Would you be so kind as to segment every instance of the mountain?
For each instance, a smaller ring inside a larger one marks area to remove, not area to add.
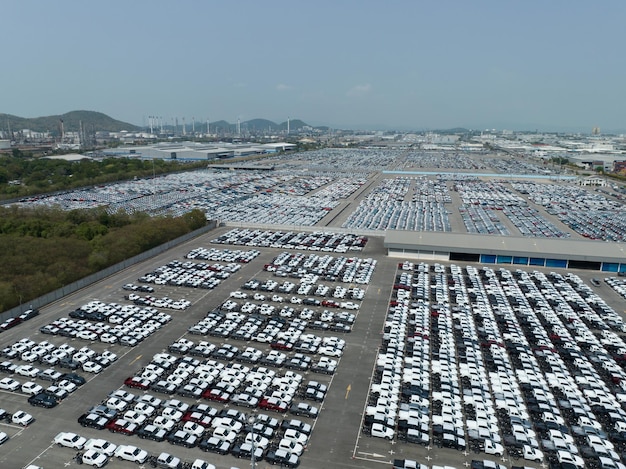
[[[240,127],[242,132],[246,132],[277,131],[287,131],[287,123],[286,121],[279,124],[266,119],[257,118],[251,120],[240,122]],[[235,133],[237,130],[237,123],[232,124],[223,120],[214,122],[210,122],[210,129],[215,132],[226,132]],[[290,131],[296,131],[307,125],[306,123],[298,119],[292,119],[289,124]]]
[[[211,132],[227,132],[231,133],[235,131],[236,129],[236,125],[231,124],[224,120],[220,120],[220,121],[211,122],[210,125],[209,123]]]
[[[302,121],[298,119],[290,119],[289,124],[290,131],[299,130],[303,127],[308,125]],[[287,129],[287,122],[285,121],[279,125],[280,130],[286,131]]]
[[[0,129],[7,130],[9,126],[13,132],[28,129],[38,132],[44,132],[48,131],[57,136],[60,132],[60,121],[63,119],[64,131],[79,131],[81,121],[84,129],[91,131],[110,131],[114,132],[124,130],[135,131],[141,128],[131,124],[116,120],[100,112],[78,110],[59,115],[31,118],[26,118],[5,114],[0,114]]]
[[[274,131],[279,130],[279,126],[275,123],[271,121],[266,119],[262,119],[258,118],[259,119],[254,119],[241,123],[242,128],[245,128],[250,131]]]

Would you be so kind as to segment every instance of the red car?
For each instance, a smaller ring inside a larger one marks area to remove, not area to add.
[[[285,412],[288,407],[287,403],[277,398],[273,397],[264,397],[259,404],[259,408],[266,410],[270,410],[278,412]]]
[[[138,429],[137,425],[131,422],[124,419],[116,419],[106,424],[105,428],[106,428],[110,431],[115,433],[119,433],[127,435],[134,435]]]
[[[293,348],[293,343],[282,340],[278,340],[278,341],[273,342],[270,344],[270,348],[276,350],[292,350]]]
[[[150,388],[150,381],[147,380],[139,377],[129,377],[125,379],[124,384],[128,387],[137,389],[146,390]]]
[[[181,421],[188,421],[195,422],[201,425],[205,426],[209,426],[211,422],[212,418],[210,416],[206,415],[201,412],[193,412],[189,411],[184,414]]]
[[[229,393],[219,389],[208,389],[203,392],[202,397],[205,399],[221,402],[228,402],[230,399],[230,395]]]

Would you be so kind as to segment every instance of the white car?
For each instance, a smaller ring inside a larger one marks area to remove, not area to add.
[[[88,361],[82,365],[82,369],[86,372],[92,373],[96,374],[101,372],[104,368],[99,364],[92,361]]]
[[[297,456],[301,456],[304,450],[304,446],[292,440],[286,439],[284,438],[280,440],[278,445],[278,449],[282,449],[288,451],[293,454]]]
[[[163,430],[168,431],[172,430],[176,424],[178,422],[165,416],[161,415],[159,415],[154,419],[153,424],[155,426]]]
[[[143,464],[148,458],[148,452],[139,448],[135,446],[129,445],[119,445],[115,451],[114,456],[121,459],[137,463],[138,464]]]
[[[101,468],[108,463],[108,457],[104,454],[97,451],[93,449],[88,449],[82,456],[82,463],[92,466],[96,467]]]
[[[0,445],[1,445],[7,441],[8,441],[9,437],[6,432],[0,432]]]
[[[373,423],[371,429],[371,436],[391,440],[394,438],[395,433],[393,429],[379,423]]]
[[[144,415],[148,417],[152,416],[156,411],[155,407],[152,406],[146,402],[141,401],[143,402],[137,402],[134,407],[133,410],[138,413]]]
[[[528,445],[524,445],[523,450],[523,458],[527,460],[534,461],[540,463],[543,461],[544,456],[542,451],[532,447]]]
[[[106,401],[105,405],[109,408],[118,411],[124,411],[128,406],[128,402],[125,401],[121,399],[115,397],[111,397]]]
[[[326,345],[319,347],[318,352],[319,354],[331,357],[341,357],[343,352],[342,351],[342,350],[331,345]]]
[[[127,410],[124,414],[123,418],[129,421],[138,425],[143,425],[147,419],[146,415],[140,413],[132,410]]]
[[[137,399],[137,403],[145,403],[155,408],[157,408],[161,406],[162,400],[150,394],[146,394],[139,396]]]
[[[54,439],[54,443],[58,445],[76,449],[82,449],[87,441],[87,439],[75,433],[71,432],[61,432],[56,435]]]
[[[568,463],[578,467],[581,469],[585,468],[584,460],[579,456],[563,450],[559,450],[557,453],[557,459],[559,463]]]
[[[117,398],[123,400],[128,403],[129,403],[135,400],[136,396],[133,394],[121,389],[119,389],[114,391],[109,394],[109,397]]]
[[[94,450],[107,456],[112,456],[118,446],[104,439],[93,438],[88,440],[84,445],[84,450]]]
[[[117,343],[118,341],[118,337],[110,333],[102,333],[104,334],[100,335],[99,340],[104,343],[111,344]]]
[[[183,424],[182,430],[188,433],[196,436],[199,438],[203,435],[205,431],[205,427],[195,422],[189,421],[188,421]]]
[[[6,377],[1,380],[0,381],[0,389],[12,391],[16,391],[17,390],[21,387],[21,383],[18,381],[8,377]]]
[[[78,386],[72,382],[66,379],[64,379],[57,383],[57,386],[62,389],[63,389],[69,393],[70,393],[74,392],[77,388]]]
[[[304,446],[306,446],[306,445],[308,441],[308,436],[294,429],[287,429],[284,434],[283,438],[295,441],[295,442],[300,444]]]
[[[29,395],[34,395],[38,394],[43,391],[43,387],[40,385],[36,383],[29,381],[22,384],[21,389],[22,392]]]
[[[161,416],[171,420],[178,421],[180,421],[183,416],[183,412],[171,407],[167,407],[163,409]]]
[[[192,464],[191,469],[216,469],[216,466],[205,461],[200,459],[196,459]]]
[[[98,335],[95,333],[91,331],[87,330],[82,330],[77,333],[76,337],[83,340],[94,341],[98,339]]]
[[[221,440],[226,441],[234,441],[237,437],[237,432],[229,428],[223,427],[219,427],[215,428],[213,432],[213,436]]]
[[[157,466],[164,468],[178,468],[182,462],[179,458],[169,454],[169,453],[162,452],[157,458]]]
[[[29,414],[23,411],[19,410],[13,414],[11,419],[12,423],[20,425],[25,426],[29,425],[34,422],[34,418]]]
[[[31,365],[21,365],[16,368],[16,373],[27,377],[35,377],[41,370]]]

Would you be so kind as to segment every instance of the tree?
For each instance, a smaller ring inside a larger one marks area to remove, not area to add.
[[[188,228],[192,231],[203,227],[207,225],[207,220],[205,214],[202,210],[198,209],[194,209],[189,212],[185,213],[182,217]]]

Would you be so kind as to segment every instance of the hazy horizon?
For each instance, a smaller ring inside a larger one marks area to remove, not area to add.
[[[4,72],[0,77],[3,98],[0,112],[25,117],[54,115],[80,109],[97,111],[136,125],[146,125],[148,116],[161,116],[168,122],[185,117],[187,123],[221,120],[232,122],[263,118],[279,123],[290,117],[314,125],[360,129],[442,129],[449,128],[590,131],[595,125],[608,132],[626,130],[623,108],[626,64],[621,60],[626,3],[610,0],[597,4],[557,0],[550,2],[451,1],[437,2],[316,1],[314,7],[283,1],[196,2],[132,1],[113,0],[97,4],[68,0],[53,2],[34,0],[27,2],[10,2],[3,6]]]

